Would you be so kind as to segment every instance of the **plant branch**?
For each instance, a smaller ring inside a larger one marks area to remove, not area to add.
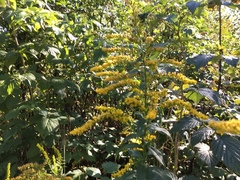
[[[221,9],[221,5],[219,5],[218,14],[219,12],[219,52],[220,56],[224,55],[223,54],[222,43],[222,20]],[[222,57],[220,58],[219,63],[219,70],[218,68],[219,74],[218,84],[217,91],[219,92],[221,87],[222,79]]]

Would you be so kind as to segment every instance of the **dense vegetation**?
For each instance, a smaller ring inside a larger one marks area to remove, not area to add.
[[[240,44],[240,11],[239,1],[224,1],[216,0],[210,1],[160,0],[98,0],[45,1],[37,0],[0,0],[0,150],[0,179],[84,179],[119,180],[136,179],[140,180],[175,179],[234,179],[240,175],[240,75],[239,70]]]

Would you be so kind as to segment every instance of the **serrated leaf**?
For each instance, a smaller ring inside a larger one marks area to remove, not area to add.
[[[194,132],[193,133],[191,137],[191,145],[194,146],[200,142],[204,140],[209,139],[211,135],[213,135],[214,132],[211,128],[207,127],[203,127],[198,130]]]
[[[147,126],[147,127],[152,130],[156,131],[164,135],[167,135],[172,141],[172,139],[171,135],[167,129],[159,127],[160,126],[156,123],[152,123]]]
[[[239,58],[231,56],[223,56],[224,59],[226,63],[234,67],[236,67],[239,61]]]
[[[212,154],[214,153],[210,150],[210,146],[204,143],[197,143],[199,144],[195,145],[195,148],[197,148],[197,156],[200,160],[201,158],[201,161],[205,163],[211,168],[213,168],[218,162],[217,158]]]
[[[190,12],[193,14],[198,7],[199,7],[201,3],[199,2],[194,1],[190,1],[186,3],[186,5]]]
[[[221,105],[222,103],[222,101],[218,92],[210,89],[208,88],[198,88],[200,89],[193,88],[190,88],[186,89],[186,91],[193,90],[198,93],[206,97],[218,105]]]
[[[148,167],[147,170],[147,176],[146,176],[148,180],[162,180],[160,179],[165,180],[178,180],[178,178],[173,174],[175,173],[169,172],[171,171],[161,169],[157,167]]]
[[[102,166],[105,172],[111,174],[117,171],[118,171],[118,170],[120,167],[120,165],[113,162],[106,162],[102,164]]]
[[[163,157],[163,153],[157,149],[153,147],[149,146],[151,147],[148,147],[150,154],[151,154],[158,160],[161,165],[165,166],[165,163]]]
[[[38,124],[38,128],[37,126],[38,131],[42,134],[41,135],[45,137],[46,136],[50,134],[55,131],[58,127],[59,126],[59,122],[58,118],[42,117],[43,118],[39,119]]]
[[[201,68],[202,67],[206,66],[208,63],[213,57],[212,55],[199,54],[192,58],[188,58],[187,61],[188,64],[192,64],[195,65],[195,66],[197,70]]]
[[[188,116],[190,117],[184,117],[180,119],[174,124],[172,129],[170,131],[171,133],[180,132],[178,131],[188,130],[196,127],[201,125],[203,123],[194,117]]]
[[[240,150],[239,152],[240,146],[240,141],[237,139],[229,135],[221,135],[223,136],[216,135],[214,140],[213,140],[211,144],[211,148],[215,156],[220,160],[230,169],[238,173],[240,173]]]

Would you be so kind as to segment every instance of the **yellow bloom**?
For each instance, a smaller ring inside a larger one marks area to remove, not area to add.
[[[139,98],[140,97],[135,96],[133,97],[129,97],[125,98],[125,103],[131,107],[132,108],[139,107],[140,109],[144,109],[144,108],[143,104]]]
[[[157,114],[157,110],[155,109],[150,109],[147,114],[146,117],[146,119],[152,120],[156,118]]]
[[[229,133],[236,134],[240,135],[240,120],[232,119],[234,120],[224,121],[209,121],[209,126],[217,130],[215,131],[220,134]]]
[[[200,112],[199,112],[193,108],[192,107],[190,103],[188,102],[186,102],[180,99],[175,99],[173,100],[168,100],[162,103],[161,103],[160,107],[163,108],[168,108],[176,106],[182,106],[188,110],[192,115],[194,115],[199,118],[204,120],[208,119],[208,116],[205,115]]]
[[[183,63],[176,60],[172,59],[164,59],[159,62],[164,63],[166,63],[171,64],[177,66],[183,65],[181,64]]]
[[[156,139],[156,136],[151,134],[147,134],[144,138],[144,140],[148,142],[152,141]]]
[[[97,90],[95,91],[99,94],[106,94],[110,91],[115,90],[117,88],[125,86],[130,86],[134,87],[139,86],[140,83],[138,81],[131,79],[123,79],[125,80],[120,80],[118,83],[112,84],[104,88],[95,89]]]
[[[148,36],[146,39],[146,43],[150,43],[154,41],[154,38],[152,36]]]
[[[126,164],[125,165],[122,169],[118,170],[117,172],[112,174],[111,177],[114,178],[120,177],[126,173],[130,168],[133,164],[134,164],[132,159],[129,159],[129,162]]]
[[[101,120],[100,116],[96,117],[92,118],[94,119],[88,121],[80,127],[76,128],[71,131],[70,130],[70,135],[81,135],[85,132],[91,129],[94,125],[95,124],[100,120]]]
[[[181,73],[173,72],[167,72],[169,73],[164,73],[160,75],[165,76],[175,79],[176,79],[184,83],[185,84],[196,84],[197,82],[198,81],[194,80],[188,78]]]

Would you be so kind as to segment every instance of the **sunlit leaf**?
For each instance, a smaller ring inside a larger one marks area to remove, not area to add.
[[[162,180],[160,179],[167,180],[178,180],[178,178],[173,174],[175,173],[169,172],[171,171],[161,169],[158,167],[148,167],[147,170],[147,178],[150,180]]]
[[[88,174],[90,176],[97,178],[99,178],[101,176],[101,172],[98,168],[92,167],[87,167],[85,170],[87,175]]]
[[[217,158],[215,157],[214,157],[213,153],[210,149],[210,146],[204,143],[197,143],[199,144],[195,145],[195,147],[197,150],[197,157],[202,161],[207,164],[210,168],[213,168],[218,162]]]
[[[152,123],[148,125],[148,128],[152,130],[156,131],[164,135],[166,135],[171,139],[172,139],[171,135],[168,130],[167,130],[164,128],[159,127],[158,123]]]
[[[224,59],[226,63],[232,66],[236,67],[239,61],[239,58],[238,58],[231,56],[223,56]]]

